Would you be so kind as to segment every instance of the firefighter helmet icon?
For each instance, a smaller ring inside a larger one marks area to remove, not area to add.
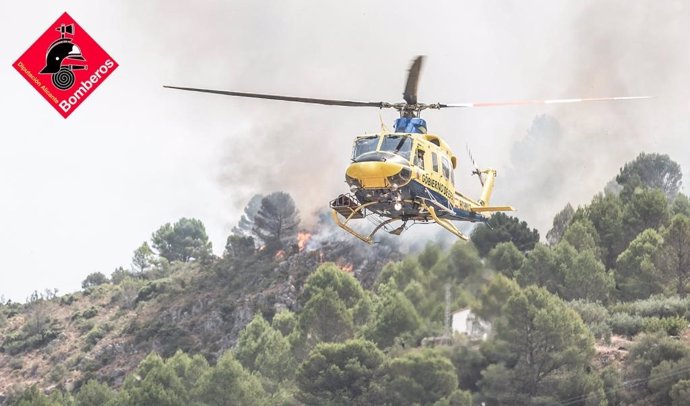
[[[56,88],[64,91],[72,87],[75,81],[74,70],[82,70],[87,69],[87,65],[69,64],[63,64],[65,60],[78,61],[85,61],[80,49],[67,34],[74,36],[74,24],[61,24],[56,30],[60,32],[60,38],[51,44],[46,54],[46,66],[39,72],[42,74],[48,74],[52,75],[52,83]]]

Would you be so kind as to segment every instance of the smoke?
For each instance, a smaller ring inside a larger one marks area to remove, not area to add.
[[[419,100],[426,102],[456,102],[621,95],[655,95],[654,100],[424,112],[429,130],[442,136],[458,155],[457,185],[463,193],[477,197],[481,190],[464,150],[468,143],[479,165],[499,170],[493,203],[515,205],[518,216],[545,234],[555,213],[569,201],[575,206],[585,204],[630,160],[642,151],[668,153],[688,174],[690,151],[685,147],[690,130],[690,53],[687,46],[690,6],[686,0],[647,1],[641,0],[464,1],[442,0],[429,4],[411,0],[316,2],[310,0],[194,1],[171,0],[100,2],[74,0],[68,12],[119,62],[118,72],[67,122],[46,107],[11,68],[0,72],[0,83],[13,100],[3,118],[3,137],[0,165],[6,175],[0,183],[8,198],[3,201],[6,267],[18,270],[3,287],[13,300],[23,300],[35,287],[35,279],[65,291],[74,290],[90,271],[107,271],[125,263],[135,247],[160,225],[186,216],[202,219],[217,250],[222,246],[252,195],[282,190],[292,194],[306,222],[315,222],[313,212],[347,189],[343,179],[353,136],[381,128],[377,110],[305,105],[178,92],[161,88],[166,84],[315,97],[373,101],[401,101],[406,72],[415,55],[427,55],[419,81]],[[65,9],[59,2],[3,2],[0,14],[9,16],[0,29],[7,39],[6,67]],[[421,246],[448,233],[435,226],[415,226],[397,240]],[[71,250],[60,244],[43,244],[34,237],[40,235],[42,241],[66,241],[86,248],[76,263]],[[382,119],[390,127],[396,113],[383,110]]]
[[[680,147],[690,132],[687,117],[690,94],[690,57],[686,41],[690,19],[690,4],[680,1],[650,4],[641,2],[609,1],[579,4],[572,20],[565,27],[570,34],[560,45],[569,53],[561,60],[553,60],[558,70],[571,73],[572,81],[560,81],[573,96],[590,97],[601,95],[655,95],[656,99],[641,101],[564,105],[550,112],[549,116],[537,117],[521,138],[513,143],[509,170],[505,180],[508,191],[501,182],[498,195],[520,208],[520,215],[544,234],[549,228],[554,214],[569,202],[575,205],[585,204],[615,176],[624,163],[633,159],[641,152],[667,153],[682,166],[686,175],[690,165],[688,150]]]
[[[466,111],[428,112],[429,128],[447,139],[460,158],[459,189],[476,196],[480,190],[464,152],[464,143],[471,145],[479,164],[499,169],[494,204],[514,204],[520,217],[546,234],[554,214],[569,201],[575,205],[587,203],[617,172],[619,167],[642,151],[669,153],[687,171],[690,153],[678,149],[688,132],[687,112],[690,86],[687,29],[690,24],[690,5],[681,1],[656,2],[602,1],[525,3],[516,0],[477,4],[448,1],[437,7],[420,7],[416,2],[360,2],[314,6],[307,1],[234,3],[214,1],[187,3],[153,2],[131,8],[131,17],[156,45],[157,53],[150,58],[165,65],[164,83],[277,94],[372,101],[399,101],[407,69],[415,54],[429,55],[420,80],[420,100],[448,102],[537,98],[656,95],[652,101],[576,104],[553,107],[514,107]],[[209,95],[165,93],[180,106],[174,121],[194,137],[202,133],[216,149],[216,178],[228,204],[225,216],[229,227],[237,221],[245,204],[253,194],[284,190],[295,198],[307,223],[315,223],[313,214],[346,189],[343,177],[348,161],[352,136],[381,128],[377,111],[228,98]],[[383,119],[389,126],[395,114],[384,111]]]

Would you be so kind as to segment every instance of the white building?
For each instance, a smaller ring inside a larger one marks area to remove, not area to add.
[[[469,308],[465,308],[454,312],[453,311],[451,324],[452,332],[455,333],[467,335],[470,339],[479,340],[486,340],[491,332],[491,323],[482,320],[474,314],[473,314]]]

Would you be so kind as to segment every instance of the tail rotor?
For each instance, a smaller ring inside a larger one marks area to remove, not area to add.
[[[466,148],[470,159],[474,168],[474,169],[471,173],[472,175],[476,175],[477,176],[482,187],[484,187],[485,181],[485,173],[480,170],[476,162],[473,157],[470,149],[468,144],[466,144]]]

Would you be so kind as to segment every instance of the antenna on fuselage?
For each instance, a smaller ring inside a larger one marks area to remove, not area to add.
[[[381,132],[383,133],[387,133],[391,131],[386,127],[386,126],[382,117],[382,114],[380,109],[378,115],[380,122],[381,128]]]

